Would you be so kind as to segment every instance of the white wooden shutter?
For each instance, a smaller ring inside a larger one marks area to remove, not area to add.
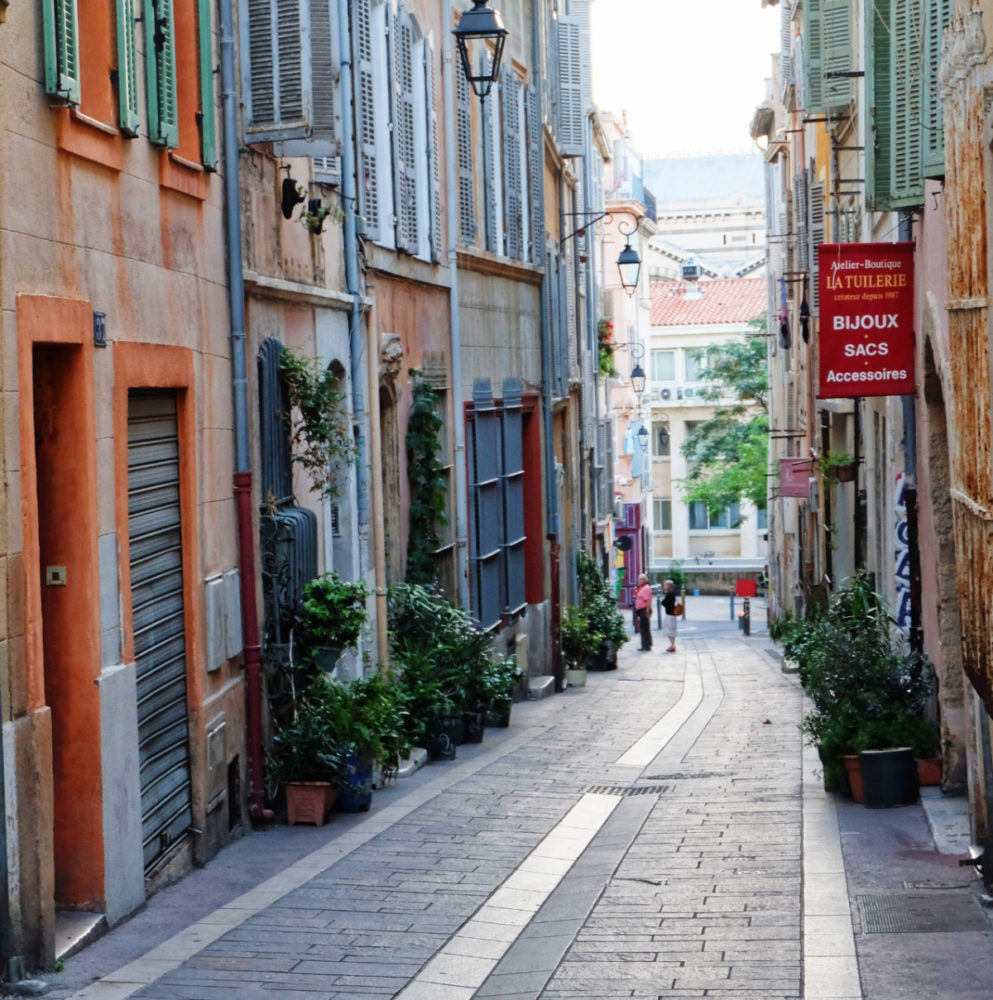
[[[412,52],[412,27],[408,13],[402,7],[392,18],[391,73],[391,88],[393,115],[394,205],[397,248],[413,254],[419,251],[418,217]]]
[[[380,232],[380,206],[376,143],[376,128],[375,85],[371,23],[371,0],[351,0],[351,19],[354,98],[359,207],[365,222],[366,235],[378,240]]]
[[[503,116],[503,131],[505,251],[507,256],[517,260],[524,260],[523,206],[522,189],[523,181],[520,158],[521,128],[519,94],[521,82],[514,69],[505,66],[502,74],[503,84],[501,89]]]
[[[826,219],[825,188],[823,182],[816,182],[809,185],[809,233],[810,289],[809,304],[813,316],[819,315],[819,246],[826,241]]]
[[[442,257],[444,241],[444,235],[442,226],[438,100],[437,71],[433,46],[425,40],[424,47],[424,66],[428,144],[430,207],[429,213],[430,229],[430,254],[433,262],[438,263]]]
[[[560,89],[558,138],[561,152],[566,157],[582,156],[584,151],[584,122],[586,106],[584,105],[581,33],[582,25],[578,18],[560,16],[558,20],[559,82]]]
[[[803,42],[804,98],[803,109],[809,115],[821,113],[824,108],[823,78],[822,74],[823,36],[822,5],[825,0],[805,0]]]
[[[793,66],[793,39],[792,16],[792,4],[786,0],[780,0],[781,20],[780,29],[781,33],[780,68],[781,82],[784,89],[794,83]]]
[[[485,228],[486,250],[495,253],[499,252],[499,235],[497,219],[498,211],[496,123],[497,119],[496,110],[499,106],[500,92],[498,85],[494,84],[488,96],[482,100],[483,122],[483,144],[485,196]]]
[[[309,136],[312,124],[311,60],[310,37],[310,5],[308,0],[247,0],[247,15],[242,18],[243,93],[246,143],[272,142]]]
[[[460,240],[469,246],[475,244],[477,233],[475,210],[473,175],[472,90],[463,72],[454,69],[454,74],[456,81],[456,132],[457,154],[459,230]],[[454,65],[458,67],[457,56]]]
[[[534,265],[543,266],[545,258],[545,233],[543,195],[544,173],[543,169],[544,157],[544,145],[540,106],[540,97],[537,87],[533,84],[527,86],[527,102],[526,106],[528,155],[528,192],[530,216],[529,236],[530,240],[529,259]]]
[[[808,200],[807,191],[809,176],[809,169],[805,169],[794,176],[794,199],[793,203],[795,240],[797,248],[797,269],[801,271],[808,271],[810,264],[808,230]]]

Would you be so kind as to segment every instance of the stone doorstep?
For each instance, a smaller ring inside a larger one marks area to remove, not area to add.
[[[539,700],[550,696],[554,694],[554,676],[538,676],[528,678],[528,698],[531,700]]]

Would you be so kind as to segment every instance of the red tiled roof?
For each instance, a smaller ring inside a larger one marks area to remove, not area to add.
[[[762,278],[733,278],[690,283],[679,281],[659,281],[651,283],[651,326],[656,327],[742,323],[765,313],[767,306],[766,280]],[[700,294],[697,298],[687,297],[687,291],[694,283]]]

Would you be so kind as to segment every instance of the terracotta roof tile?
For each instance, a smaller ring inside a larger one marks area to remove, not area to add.
[[[695,282],[669,281],[653,282],[650,287],[651,301],[651,326],[658,327],[742,323],[764,313],[767,307],[766,279],[762,278],[735,278]],[[688,297],[687,292],[695,284],[699,297]]]

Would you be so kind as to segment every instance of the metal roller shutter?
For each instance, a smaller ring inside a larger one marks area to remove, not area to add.
[[[128,490],[131,590],[137,679],[140,774],[144,860],[146,873],[182,840],[192,824],[186,674],[185,627],[179,480],[179,444],[175,393],[170,391],[131,392],[128,415]]]

